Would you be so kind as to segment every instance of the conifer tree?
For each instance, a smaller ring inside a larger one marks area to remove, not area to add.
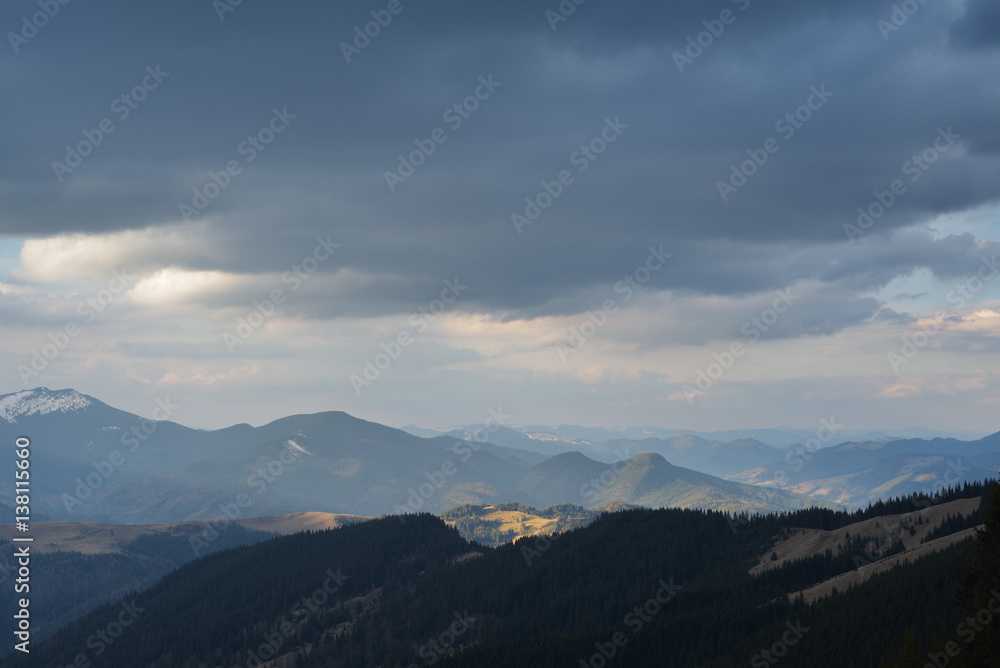
[[[967,563],[956,592],[956,601],[963,610],[964,638],[968,644],[961,657],[962,664],[972,666],[1000,666],[1000,611],[1000,596],[1000,484],[995,484],[982,514],[983,526],[977,530],[973,555]]]

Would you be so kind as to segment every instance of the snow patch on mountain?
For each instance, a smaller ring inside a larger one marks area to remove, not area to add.
[[[561,442],[575,445],[584,444],[588,444],[588,442],[565,436],[542,432],[524,432],[525,436],[532,440],[546,441],[551,442]]]
[[[309,451],[300,445],[295,441],[291,439],[287,439],[287,444],[289,448],[303,454],[314,455]]]
[[[87,397],[73,390],[51,391],[46,388],[37,388],[16,393],[0,396],[0,418],[12,423],[16,422],[17,418],[38,415],[73,412],[85,409],[93,404]]]

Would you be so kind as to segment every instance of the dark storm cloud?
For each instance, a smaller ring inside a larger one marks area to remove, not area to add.
[[[966,6],[966,12],[963,18],[959,20],[952,26],[951,35],[958,45],[970,48],[995,48],[1000,45],[1000,5],[990,0],[969,0]]]
[[[403,11],[347,64],[340,45],[387,2],[241,4],[220,18],[208,0],[163,3],[68,4],[0,67],[6,91],[0,157],[1,231],[33,236],[184,225],[179,209],[235,159],[241,169],[195,219],[209,221],[209,250],[171,258],[170,265],[242,273],[281,272],[300,259],[318,234],[332,234],[344,252],[319,271],[364,274],[349,294],[304,295],[299,307],[306,318],[407,313],[427,303],[442,280],[458,276],[471,287],[456,308],[499,312],[513,318],[570,313],[591,307],[589,299],[642,261],[649,246],[662,244],[676,256],[649,286],[694,294],[745,295],[811,279],[827,282],[849,304],[829,319],[801,323],[804,332],[825,332],[872,316],[879,304],[851,295],[923,266],[955,272],[968,258],[945,242],[907,241],[891,236],[896,228],[997,200],[1000,135],[995,123],[1000,93],[983,85],[997,64],[985,47],[989,2],[970,2],[964,18],[930,3],[887,38],[877,28],[892,4],[860,2],[615,3],[589,0],[553,30],[545,13],[559,2],[458,3],[402,0]],[[869,246],[850,247],[843,228],[897,179],[907,187],[866,235]],[[447,130],[448,140],[392,193],[383,175],[438,127]],[[519,236],[510,219],[563,170],[573,170],[574,182]],[[116,127],[60,184],[51,166],[106,117]],[[781,148],[724,202],[717,185],[770,138]],[[725,9],[735,20],[680,73],[673,57]],[[456,129],[442,115],[491,75],[501,85]],[[629,126],[583,173],[572,160],[581,146],[600,136],[609,119]],[[276,108],[295,116],[273,141],[247,161],[245,140],[268,126]],[[123,119],[119,100],[157,66],[169,74]],[[906,170],[948,128],[960,138],[925,169]],[[0,29],[16,30],[38,5],[16,1],[0,8]],[[804,123],[788,122],[820,89],[832,92]],[[242,293],[215,296],[215,306],[250,297]],[[934,68],[913,53],[921,44]]]

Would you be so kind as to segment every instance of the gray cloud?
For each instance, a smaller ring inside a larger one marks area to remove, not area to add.
[[[873,294],[924,271],[945,285],[967,278],[1000,244],[972,236],[958,222],[944,235],[927,231],[939,217],[990,216],[1000,197],[1000,90],[990,85],[997,67],[997,3],[987,0],[925,4],[897,30],[884,31],[894,3],[771,1],[584,3],[553,31],[545,12],[559,2],[470,3],[402,0],[404,9],[347,64],[340,48],[385,2],[243,3],[220,19],[210,1],[69,3],[0,61],[6,103],[0,111],[0,233],[36,241],[74,233],[109,238],[106,264],[123,264],[150,283],[124,299],[94,329],[127,366],[161,359],[212,362],[202,347],[274,288],[288,288],[279,278],[328,236],[342,247],[280,310],[286,326],[348,327],[369,319],[406,316],[431,303],[447,278],[469,286],[449,312],[483,315],[502,325],[586,313],[614,294],[615,284],[642,264],[652,246],[674,254],[642,289],[649,318],[629,331],[611,324],[600,336],[640,352],[728,340],[780,290],[796,285],[804,298],[762,338],[829,337],[858,326],[890,329],[936,293],[929,285],[909,285],[884,302]],[[106,274],[99,258],[80,268],[26,252],[9,277],[0,304],[4,324],[19,334],[61,325]],[[152,292],[161,270],[229,274],[160,309]],[[422,353],[438,379],[484,377],[442,368],[487,358],[452,341],[430,343]],[[441,128],[448,138],[392,191],[385,174]],[[115,127],[60,181],[53,167],[108,118]],[[241,362],[297,356],[271,332],[235,355]],[[726,9],[734,19],[679,71],[675,59]],[[511,218],[544,200],[564,169],[573,180],[519,235]],[[0,4],[0,32],[19,31],[34,2]],[[447,111],[475,94],[483,76],[500,84],[457,124]],[[250,150],[252,136],[264,137],[276,109],[294,116],[267,146]],[[132,108],[121,99],[146,80],[150,67],[169,73]],[[213,181],[224,184],[189,224],[181,214]],[[852,244],[844,225],[857,225],[859,210],[882,211]],[[44,273],[54,268],[91,272],[70,287]],[[732,181],[732,167],[753,173],[723,199],[717,184]],[[197,328],[173,337],[168,330],[182,317],[199,318]],[[609,121],[620,129],[612,143],[600,138]],[[582,159],[591,141],[601,155]]]
[[[1000,6],[989,0],[969,0],[966,5],[966,11],[964,16],[953,24],[951,31],[951,37],[958,45],[970,48],[994,48],[1000,45]]]

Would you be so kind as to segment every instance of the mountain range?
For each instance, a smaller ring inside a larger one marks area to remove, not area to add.
[[[566,435],[546,436],[500,427],[482,437],[484,430],[454,430],[424,437],[336,412],[289,416],[258,427],[242,424],[212,431],[192,429],[168,420],[149,420],[114,408],[74,390],[36,389],[0,396],[0,437],[5,443],[26,435],[32,440],[33,512],[45,519],[147,524],[218,518],[322,512],[369,516],[419,512],[439,513],[459,505],[516,502],[541,507],[568,502],[593,509],[618,504],[760,512],[820,506],[860,506],[875,499],[990,477],[1000,468],[1000,433],[974,441],[901,439],[827,445],[817,450],[797,444],[780,448],[746,437],[722,443],[690,434],[630,440],[609,429],[610,440],[585,442]],[[170,417],[171,401],[162,400],[156,417]],[[10,490],[2,489],[0,502],[10,516]]]
[[[575,425],[509,425],[505,428],[536,440],[560,440],[564,442],[584,444],[618,440],[667,439],[677,436],[695,436],[708,441],[727,442],[742,439],[753,439],[777,448],[783,448],[803,442],[816,435],[816,429],[801,429],[786,427],[755,429],[706,431],[645,426],[587,427]],[[986,432],[963,430],[941,431],[915,427],[900,429],[861,430],[841,428],[837,430],[838,442],[849,441],[860,442],[912,438],[928,439],[939,438],[956,438],[966,440],[973,440],[987,436]],[[470,425],[441,429],[411,424],[400,428],[412,434],[423,437],[432,437],[448,433],[473,433],[481,425]]]

